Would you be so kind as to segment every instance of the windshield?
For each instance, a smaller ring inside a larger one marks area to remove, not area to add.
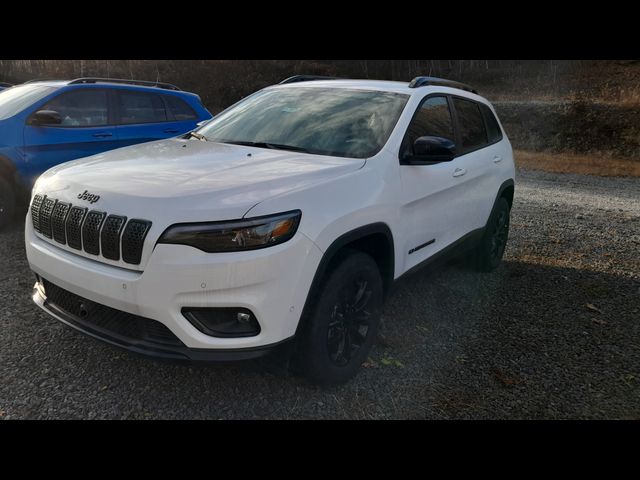
[[[0,121],[8,118],[20,112],[34,103],[43,98],[56,89],[55,87],[46,86],[40,85],[30,84],[28,85],[21,85],[4,90],[0,92]]]
[[[408,99],[408,95],[388,92],[356,90],[339,88],[296,87],[260,91],[220,115],[198,130],[209,141],[259,146],[267,148],[286,149],[324,155],[365,158],[375,155],[386,143]]]

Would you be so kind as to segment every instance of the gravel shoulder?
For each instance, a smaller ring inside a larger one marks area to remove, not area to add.
[[[48,317],[30,302],[33,279],[25,258],[21,223],[0,234],[0,419],[38,418],[173,419],[261,418],[324,419],[526,419],[559,418],[640,419],[640,178],[608,178],[519,170],[509,243],[504,264],[493,274],[475,273],[456,261],[436,271],[421,271],[398,284],[385,307],[380,339],[359,376],[345,386],[322,389],[286,372],[278,359],[210,366],[167,363],[140,357],[91,339]]]

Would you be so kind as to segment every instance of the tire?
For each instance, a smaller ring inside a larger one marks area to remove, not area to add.
[[[383,282],[378,268],[374,260],[368,255],[357,251],[348,253],[333,269],[326,274],[317,293],[312,310],[306,320],[298,348],[297,363],[300,371],[312,382],[325,385],[343,383],[352,378],[366,359],[377,336],[383,304]]]
[[[499,265],[501,261],[505,250],[508,237],[510,218],[510,207],[508,202],[503,196],[498,200],[491,214],[484,234],[474,253],[476,269],[483,272],[489,272],[495,270]]]
[[[0,176],[0,230],[4,229],[14,218],[16,203],[15,191],[11,183],[5,178]]]

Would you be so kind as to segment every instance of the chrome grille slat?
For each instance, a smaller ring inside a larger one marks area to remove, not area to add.
[[[66,220],[66,228],[67,244],[72,248],[78,250],[82,250],[82,246],[81,229],[83,221],[87,211],[87,208],[75,206],[71,208]]]
[[[71,204],[62,202],[57,202],[57,203],[53,210],[51,217],[51,226],[54,239],[58,242],[62,244],[66,244],[66,237],[65,226],[66,220]]]
[[[126,217],[114,215],[109,215],[106,219],[101,234],[101,246],[102,256],[109,259],[118,261],[120,258],[120,239],[122,231],[127,219]]]
[[[100,255],[100,247],[99,243],[100,239],[100,230],[103,222],[106,215],[105,212],[93,211],[89,211],[82,227],[82,242],[84,251],[93,255]]]
[[[145,220],[133,219],[128,222],[122,235],[122,257],[125,262],[131,264],[139,264],[141,261],[141,257],[145,238],[151,226],[151,222]]]
[[[48,238],[52,238],[51,219],[51,215],[56,204],[57,200],[45,197],[42,203],[39,214],[39,219],[40,233]]]
[[[34,230],[40,232],[40,223],[39,219],[40,213],[40,209],[43,201],[46,196],[38,194],[34,196],[31,207],[32,222]]]

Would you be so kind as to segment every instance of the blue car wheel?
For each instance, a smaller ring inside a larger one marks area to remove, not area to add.
[[[11,184],[7,180],[0,176],[0,231],[10,222],[14,215],[15,211],[15,195]]]

